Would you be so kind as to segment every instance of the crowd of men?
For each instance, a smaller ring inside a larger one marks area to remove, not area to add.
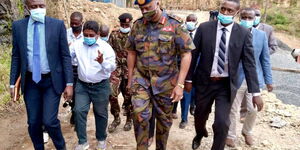
[[[225,0],[221,3],[219,11],[211,13],[210,21],[199,24],[197,16],[193,14],[188,15],[185,21],[161,8],[159,0],[136,0],[135,4],[139,6],[143,16],[134,22],[131,14],[125,13],[119,16],[119,26],[110,32],[110,28],[104,24],[100,25],[94,20],[84,22],[83,14],[79,12],[72,13],[70,17],[70,28],[66,30],[63,21],[52,18],[46,16],[46,5],[44,0],[26,0],[26,8],[30,13],[30,17],[13,22],[13,43],[10,82],[11,95],[14,97],[16,80],[21,76],[21,85],[27,110],[28,122],[28,129],[34,148],[38,150],[44,149],[43,130],[47,131],[57,150],[66,149],[66,145],[57,116],[59,108],[61,94],[72,108],[70,123],[74,125],[78,140],[75,150],[85,150],[89,148],[87,132],[87,116],[92,102],[96,126],[97,150],[106,150],[107,127],[110,133],[114,132],[121,123],[121,115],[126,116],[123,131],[130,131],[133,125],[138,150],[147,150],[155,138],[156,150],[166,150],[169,133],[173,119],[177,119],[176,111],[179,100],[181,105],[181,121],[178,128],[184,129],[188,123],[188,112],[194,116],[196,135],[192,142],[192,149],[197,149],[200,145],[203,137],[208,137],[206,125],[213,103],[215,103],[215,111],[213,127],[214,136],[211,150],[223,150],[225,146],[235,147],[236,131],[237,119],[244,123],[242,131],[246,144],[250,146],[254,144],[252,133],[255,123],[257,112],[263,110],[263,102],[259,93],[266,87],[269,92],[273,91],[270,55],[277,50],[277,43],[271,26],[261,23],[260,19],[261,13],[257,6],[241,8],[239,0]],[[114,119],[108,126],[108,106],[110,102],[110,110]],[[118,97],[121,92],[124,100],[120,107]],[[239,23],[235,23],[235,18],[239,18]]]

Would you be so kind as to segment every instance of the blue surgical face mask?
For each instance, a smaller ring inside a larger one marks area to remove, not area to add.
[[[100,37],[102,40],[107,42],[109,39],[108,35],[107,37]]]
[[[44,23],[46,13],[46,9],[44,8],[38,8],[34,9],[31,9],[30,11],[30,15],[33,20],[36,21]]]
[[[84,37],[84,43],[90,46],[91,46],[96,43],[97,39],[96,41],[96,37]]]
[[[196,22],[195,22],[189,21],[191,22],[186,22],[186,24],[187,30],[192,31],[196,29]]]
[[[127,27],[129,28],[126,28],[120,27],[120,32],[124,33],[125,34],[130,32],[131,30],[131,28]]]
[[[217,18],[218,18],[219,21],[223,24],[231,24],[233,21],[234,16],[228,16],[230,15],[226,16],[228,15],[224,15],[220,13],[219,13]]]
[[[261,20],[261,17],[256,16],[254,23],[255,26],[259,24]]]
[[[252,21],[245,20],[241,20],[240,23],[240,25],[246,28],[250,28],[253,27],[253,22],[255,21],[251,20]]]

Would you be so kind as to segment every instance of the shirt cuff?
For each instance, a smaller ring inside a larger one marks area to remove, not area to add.
[[[67,83],[66,86],[73,86],[73,83]]]
[[[185,80],[185,82],[190,83],[192,83],[192,80]]]
[[[10,85],[10,88],[15,88],[15,85]]]
[[[253,98],[254,97],[259,96],[261,96],[261,93],[252,93]]]

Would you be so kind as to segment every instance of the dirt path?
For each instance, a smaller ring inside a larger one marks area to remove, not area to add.
[[[282,104],[273,94],[263,95],[264,99],[267,103],[263,112],[259,114],[256,126],[254,132],[256,143],[252,148],[245,146],[243,138],[238,134],[237,146],[236,150],[300,150],[300,145],[298,143],[300,139],[300,108],[294,106]],[[30,139],[27,133],[26,112],[24,108],[17,113],[11,114],[1,118],[0,131],[1,134],[0,139],[0,150],[16,150],[18,149],[29,150],[33,149]],[[168,150],[187,150],[191,149],[191,141],[195,134],[193,124],[194,124],[193,117],[189,116],[189,123],[186,129],[179,129],[178,126],[181,119],[175,119],[171,130],[168,145]],[[135,140],[133,130],[126,132],[121,129],[125,121],[125,117],[122,117],[122,122],[117,131],[112,134],[108,134],[108,150],[135,150]],[[77,142],[77,138],[73,128],[69,124],[69,114],[67,110],[63,108],[61,108],[59,117],[61,121],[63,131],[67,144],[67,149],[73,149]],[[90,149],[94,149],[96,144],[95,135],[94,117],[92,116],[90,111],[88,121],[88,136],[91,147]],[[209,131],[209,137],[202,140],[202,145],[199,149],[203,150],[210,149],[213,134],[211,128],[213,117],[211,114],[207,127]],[[269,125],[269,121],[274,117],[279,117],[289,123],[286,126],[280,129],[272,128]],[[46,149],[54,149],[52,142],[46,143]],[[240,133],[241,126],[238,122],[238,133]],[[154,150],[155,148],[154,143],[150,148],[150,150]],[[113,119],[111,115],[109,115],[109,123]],[[178,115],[180,115],[180,108],[178,108]],[[284,117],[283,114],[287,115],[291,117]]]

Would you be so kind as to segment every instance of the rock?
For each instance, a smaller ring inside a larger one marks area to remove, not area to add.
[[[283,120],[279,117],[275,117],[271,119],[270,124],[271,122],[270,126],[273,127],[277,128],[281,128],[287,125],[287,122]]]
[[[98,13],[102,11],[98,8],[94,8],[94,12],[97,12]]]

